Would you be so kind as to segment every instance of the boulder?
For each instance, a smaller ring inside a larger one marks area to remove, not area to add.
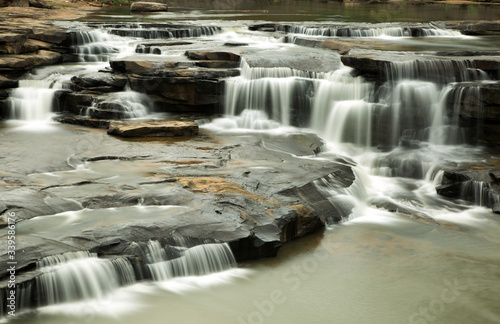
[[[32,7],[48,9],[54,9],[54,7],[53,6],[48,4],[46,1],[42,0],[29,0],[29,6]]]
[[[42,41],[48,43],[61,45],[67,40],[66,30],[62,28],[47,24],[40,26],[34,26],[32,35],[28,38]]]
[[[183,136],[192,136],[198,134],[198,124],[192,121],[168,120],[164,121],[117,121],[111,122],[107,134],[125,137],[160,137]]]
[[[168,5],[160,3],[152,2],[133,2],[130,7],[131,12],[155,12],[168,11]]]

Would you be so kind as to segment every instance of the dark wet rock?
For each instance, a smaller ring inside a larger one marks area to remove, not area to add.
[[[193,60],[199,60],[222,61],[228,61],[239,62],[240,60],[240,55],[231,52],[213,51],[186,51],[185,55],[189,58]]]
[[[143,244],[149,240],[177,237],[188,237],[200,242],[207,240],[228,243],[239,261],[275,255],[282,244],[322,228],[325,220],[331,221],[345,217],[324,193],[325,185],[340,192],[353,184],[355,177],[349,166],[331,161],[301,159],[288,152],[269,149],[281,145],[268,138],[264,143],[248,136],[209,140],[196,137],[174,146],[161,142],[124,141],[110,136],[103,137],[100,131],[81,133],[72,131],[64,140],[72,142],[85,137],[87,145],[77,144],[69,161],[74,166],[83,163],[94,172],[71,172],[72,176],[53,177],[42,174],[30,174],[34,196],[43,191],[41,199],[30,199],[30,204],[37,208],[47,203],[47,196],[57,204],[71,199],[90,209],[79,209],[81,218],[65,214],[45,218],[38,217],[17,223],[18,249],[18,279],[29,272],[23,271],[33,268],[36,261],[45,256],[76,250],[88,250],[111,257],[125,253],[127,257],[138,258],[130,244]],[[314,147],[317,139],[297,134],[288,140],[298,142],[296,147]],[[10,198],[24,200],[21,194],[14,191]],[[112,168],[100,175],[100,171],[106,162]],[[54,161],[64,158],[56,153],[51,155]],[[4,204],[5,195],[1,195],[0,204]],[[4,279],[5,269],[0,269],[0,274]],[[51,163],[43,162],[42,169]],[[1,228],[0,235],[7,234]],[[0,258],[5,259],[7,255],[3,253]],[[23,205],[16,212],[22,212]],[[60,210],[68,210],[67,205]]]
[[[210,114],[216,111],[220,101],[220,95],[222,92],[222,83],[216,78],[205,79],[200,76],[197,78],[192,71],[187,71],[192,76],[186,77],[181,77],[155,76],[153,77],[134,75],[129,76],[130,85],[132,90],[148,94],[153,94],[159,96],[165,107],[170,111],[195,111]]]
[[[274,23],[266,23],[262,24],[258,24],[249,26],[248,29],[252,31],[260,31],[273,32],[277,31],[278,25]]]
[[[198,124],[191,121],[167,120],[165,121],[129,121],[111,122],[108,130],[108,134],[126,137],[160,137],[183,136],[192,136],[198,134]]]
[[[500,203],[494,203],[496,204],[492,207],[492,211],[497,214],[500,214]]]
[[[133,2],[130,7],[131,12],[155,12],[168,11],[168,5],[160,3],[154,2]]]
[[[490,177],[491,176],[495,182],[499,182],[500,180],[500,170],[496,169],[498,170],[491,170],[489,173]]]
[[[234,42],[227,42],[222,45],[230,47],[237,47],[246,46],[250,45],[248,43]]]
[[[14,80],[7,78],[3,76],[0,76],[0,89],[15,88],[18,86],[18,80]]]
[[[111,88],[109,92],[120,91],[124,88],[128,81],[127,77],[123,75],[119,74],[109,73],[103,72],[99,72],[88,75],[76,76],[70,80],[81,89],[85,89],[92,90],[101,91],[103,90],[98,88],[102,87],[109,87]]]
[[[500,199],[500,187],[492,177],[487,165],[480,166],[470,166],[470,169],[448,170],[444,172],[441,185],[437,186],[436,189],[437,193],[443,196],[456,199],[462,199],[481,206],[493,207]]]
[[[88,92],[84,91],[79,93],[68,91],[57,91],[56,94],[57,104],[58,110],[75,114],[81,114],[83,110],[91,106],[95,100],[95,98],[101,93],[92,92]]]
[[[231,69],[238,68],[240,64],[238,63],[240,62],[230,61],[216,60],[214,61],[199,61],[195,63],[196,66],[208,68],[223,69],[229,68]]]

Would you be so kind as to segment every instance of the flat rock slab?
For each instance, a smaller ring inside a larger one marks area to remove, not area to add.
[[[163,121],[119,121],[111,122],[107,134],[125,137],[161,137],[184,136],[190,136],[197,135],[199,129],[198,124],[192,121],[167,120]]]

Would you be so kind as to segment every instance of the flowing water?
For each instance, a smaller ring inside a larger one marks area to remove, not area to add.
[[[474,87],[463,87],[469,82],[494,82],[480,71],[471,71],[468,60],[426,60],[395,62],[387,67],[384,91],[376,92],[374,83],[359,76],[338,61],[338,68],[327,71],[307,71],[285,66],[253,66],[244,59],[241,63],[241,76],[226,80],[225,115],[201,126],[205,129],[232,136],[258,133],[289,132],[302,128],[318,133],[327,143],[317,159],[335,159],[339,153],[355,162],[356,182],[343,191],[324,183],[316,183],[347,216],[341,224],[329,224],[325,230],[285,245],[276,258],[237,265],[227,245],[211,243],[192,247],[184,242],[172,246],[153,241],[140,247],[146,256],[153,281],[140,281],[129,259],[104,259],[85,251],[45,258],[38,262],[37,291],[43,303],[36,311],[2,321],[23,323],[303,323],[500,323],[500,259],[497,252],[500,245],[500,219],[483,205],[500,200],[484,188],[484,183],[470,183],[463,187],[464,194],[475,197],[475,204],[449,200],[436,194],[435,187],[440,183],[443,168],[457,163],[478,162],[490,157],[484,148],[467,145],[467,134],[459,127],[457,114],[447,115],[444,106],[447,98],[469,96]],[[210,19],[175,33],[131,22],[123,28],[104,24],[75,26],[74,49],[81,62],[54,68],[43,68],[23,80],[11,96],[11,119],[17,120],[45,122],[53,112],[54,93],[73,75],[92,73],[102,68],[110,58],[131,56],[147,58],[154,54],[135,54],[135,44],[145,38],[194,38],[209,42],[241,41],[280,61],[284,52],[309,55],[313,50],[292,44],[294,37],[357,37],[398,47],[399,55],[411,47],[413,51],[464,49],[474,46],[483,49],[500,50],[497,37],[469,37],[427,23],[447,9],[414,11],[401,7],[390,7],[374,12],[371,6],[323,11],[324,4],[283,8],[281,13],[271,6],[265,14],[256,11],[238,12],[242,21],[233,21],[236,11],[182,11],[144,16],[144,21]],[[119,211],[112,208],[101,211],[102,215],[86,210],[54,215],[50,226],[85,226],[86,222],[98,222],[103,215],[116,220],[133,220],[138,210],[149,217],[180,207],[137,207]],[[127,102],[129,118],[148,116],[152,104],[140,94],[124,90],[111,99],[115,102]],[[265,19],[287,21],[293,26],[277,35],[248,31],[246,26]],[[123,13],[102,12],[87,19],[108,22],[132,19]],[[390,24],[385,21],[417,22],[426,24],[418,37],[411,37],[408,27]],[[78,168],[60,173],[58,177],[77,177],[78,172],[94,173],[96,177],[107,171]],[[479,9],[467,9],[467,15],[460,11],[451,16],[456,19],[491,14]],[[366,25],[308,27],[304,20],[331,25],[362,21]],[[158,49],[155,55],[176,56],[180,54]],[[133,178],[136,173],[124,171],[119,177]],[[367,24],[379,21],[383,15],[385,26]]]

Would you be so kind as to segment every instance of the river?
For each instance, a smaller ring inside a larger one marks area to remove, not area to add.
[[[299,128],[316,133],[326,141],[325,148],[313,159],[335,159],[338,153],[352,160],[357,179],[355,185],[344,193],[330,187],[331,200],[347,211],[347,217],[340,223],[327,225],[324,230],[284,245],[277,257],[242,263],[223,271],[210,274],[131,284],[95,298],[46,306],[2,321],[15,324],[124,323],[341,323],[500,323],[500,219],[479,199],[476,204],[441,197],[435,192],[444,168],[451,163],[478,163],[495,158],[498,152],[466,144],[466,139],[444,112],[441,103],[456,80],[430,81],[411,73],[413,66],[402,70],[395,67],[388,95],[374,94],[374,83],[352,75],[352,69],[341,66],[332,72],[304,73],[295,68],[251,67],[243,59],[240,76],[226,80],[224,115],[200,123],[203,130],[231,137],[292,132]],[[37,69],[12,96],[17,114],[0,128],[0,137],[37,152],[36,159],[15,148],[7,162],[23,161],[18,167],[43,183],[48,174],[36,172],[36,161],[50,161],[49,141],[40,139],[34,129],[63,144],[53,154],[71,156],[70,139],[63,139],[73,129],[50,121],[51,105],[44,100],[74,75],[94,72],[107,66],[110,57],[138,56],[130,50],[138,37],[110,35],[104,27],[97,31],[83,23],[90,22],[188,22],[195,25],[222,27],[220,32],[202,37],[206,42],[217,41],[243,42],[261,50],[257,56],[280,59],[289,55],[316,55],[318,50],[285,43],[285,38],[259,31],[250,32],[247,26],[268,21],[278,21],[303,26],[314,24],[348,24],[352,29],[362,24],[371,34],[363,37],[372,48],[391,50],[387,55],[425,54],[429,51],[500,50],[498,36],[466,36],[427,23],[434,21],[499,17],[500,9],[478,6],[412,6],[403,4],[354,6],[301,2],[295,5],[274,5],[256,10],[177,9],[167,13],[131,16],[126,9],[109,9],[90,15],[79,22],[60,22],[76,29],[84,27],[92,37],[80,45],[83,62]],[[408,123],[427,130],[416,137],[416,145],[400,145],[401,127],[394,117],[381,126],[391,147],[372,147],[372,117],[379,106],[393,107],[393,113],[410,116]],[[82,177],[77,172],[118,174],[132,180],[140,176],[142,164],[129,173],[113,165],[84,171],[70,164],[57,177]],[[433,33],[426,37],[391,36],[403,23],[421,23]],[[150,117],[147,99],[135,94],[118,99],[131,102],[131,117]],[[478,73],[463,81],[491,82]],[[411,111],[425,111],[426,118],[416,120]],[[296,116],[299,109],[312,112],[305,118]],[[179,57],[183,53],[167,52],[161,54]],[[372,22],[387,25],[373,27]],[[315,91],[306,90],[311,83]],[[102,50],[107,46],[118,50]]]

